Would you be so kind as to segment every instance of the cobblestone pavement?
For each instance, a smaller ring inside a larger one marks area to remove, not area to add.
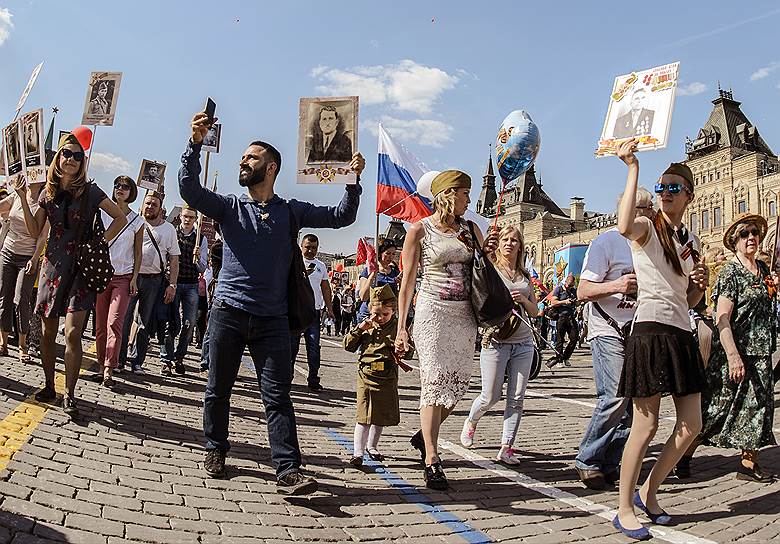
[[[402,425],[388,430],[379,445],[388,458],[382,463],[369,462],[362,470],[346,467],[353,431],[355,369],[352,356],[339,347],[338,339],[324,337],[322,377],[327,391],[315,395],[302,385],[305,362],[299,359],[294,393],[300,440],[307,469],[320,480],[320,491],[310,498],[287,498],[277,495],[258,387],[250,364],[242,369],[233,397],[228,478],[220,480],[207,479],[202,468],[201,423],[204,379],[193,373],[197,365],[193,350],[186,377],[161,377],[154,352],[146,376],[120,374],[114,393],[83,379],[78,390],[82,415],[71,423],[58,407],[40,406],[26,399],[42,384],[40,366],[20,364],[15,351],[0,360],[0,544],[41,542],[110,543],[138,542],[215,544],[296,541],[494,542],[626,542],[609,524],[617,499],[617,490],[597,492],[582,488],[572,467],[578,444],[591,413],[595,395],[587,350],[578,351],[570,368],[544,372],[529,388],[518,443],[524,462],[519,467],[507,468],[491,462],[498,447],[503,401],[480,422],[473,450],[460,448],[458,434],[479,386],[478,365],[467,396],[442,428],[441,452],[452,487],[446,494],[425,489],[418,458],[407,441],[417,427],[417,371],[400,376]],[[681,521],[675,528],[652,528],[658,542],[767,542],[780,539],[780,483],[766,485],[737,481],[734,475],[738,452],[702,447],[692,464],[695,477],[683,483],[672,478],[663,486],[662,504]],[[663,419],[648,456],[656,455],[674,423]],[[776,447],[762,453],[762,465],[780,471],[780,451]],[[671,401],[663,400],[664,416],[673,415]]]

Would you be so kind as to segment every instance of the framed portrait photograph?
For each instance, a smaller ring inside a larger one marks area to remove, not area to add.
[[[4,151],[5,171],[6,181],[10,186],[13,179],[22,172],[24,167],[23,162],[21,132],[21,119],[17,120],[4,127],[2,133],[4,145],[3,146]]]
[[[776,271],[780,263],[780,216],[778,216],[775,227],[775,233],[774,244],[771,262],[771,271]]]
[[[164,175],[166,167],[166,163],[161,163],[143,158],[138,178],[138,186],[150,190],[164,192]]]
[[[321,183],[339,183],[352,184],[356,183],[356,175],[348,169],[353,155],[358,150],[358,96],[346,97],[325,97],[301,98],[299,108],[298,158],[297,165],[297,182],[302,184]]]
[[[626,139],[636,138],[638,151],[661,149],[667,146],[678,79],[679,63],[678,62],[616,76],[610,96],[607,113],[595,155],[601,157],[616,154],[618,145]]]
[[[215,123],[210,128],[203,139],[202,148],[203,151],[207,151],[213,153],[218,153],[219,151],[221,136],[221,123]]]
[[[22,141],[22,147],[25,175],[28,183],[44,182],[46,177],[45,152],[45,143],[43,113],[42,108],[25,114],[21,117]]]
[[[82,120],[83,125],[95,125],[112,126],[114,122],[122,76],[122,72],[92,72],[88,86]]]

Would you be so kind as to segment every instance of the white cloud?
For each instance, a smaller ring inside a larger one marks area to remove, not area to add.
[[[428,114],[444,92],[453,88],[459,79],[458,75],[450,74],[438,68],[426,66],[407,59],[396,64],[365,66],[342,69],[319,66],[310,71],[312,76],[322,83],[315,89],[319,92],[328,95],[359,95],[363,104],[388,104],[395,109],[422,114]]]
[[[0,47],[9,38],[10,32],[14,27],[12,20],[13,14],[6,8],[0,8]]]
[[[770,63],[767,65],[758,69],[750,76],[750,80],[754,81],[768,77],[772,73],[780,68],[780,62],[775,61]]]
[[[701,82],[692,82],[692,83],[678,87],[677,91],[677,95],[682,96],[692,96],[700,94],[707,90],[707,85]]]
[[[429,147],[441,147],[452,139],[454,128],[450,125],[441,121],[430,119],[417,119],[409,120],[399,119],[391,116],[383,115],[380,120],[383,125],[393,137],[403,142],[408,142],[412,141]],[[378,120],[367,120],[368,129],[373,135],[378,135]]]
[[[130,170],[131,166],[129,162],[123,158],[109,153],[93,152],[90,161],[90,170],[97,170],[107,174],[118,175],[128,175],[134,177]]]

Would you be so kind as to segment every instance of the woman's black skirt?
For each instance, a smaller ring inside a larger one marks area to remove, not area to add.
[[[649,397],[659,394],[671,394],[677,396],[682,396],[702,392],[705,381],[701,356],[692,331],[654,322],[636,322],[631,333],[625,343],[625,359],[617,394],[623,397]]]

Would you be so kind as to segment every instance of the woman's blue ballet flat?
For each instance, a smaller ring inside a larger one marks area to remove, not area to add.
[[[659,525],[667,526],[672,524],[672,519],[670,515],[664,511],[659,514],[652,514],[642,501],[638,490],[634,495],[634,505],[647,515],[652,523]]]
[[[652,538],[652,536],[647,528],[643,527],[636,529],[627,529],[622,526],[619,519],[619,515],[616,515],[613,520],[613,526],[620,531],[626,536],[633,539],[638,540],[648,540]]]

